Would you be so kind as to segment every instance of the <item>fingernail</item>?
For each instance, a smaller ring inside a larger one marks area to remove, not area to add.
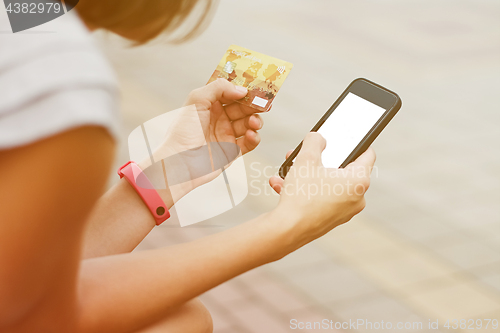
[[[244,93],[247,93],[248,90],[246,90],[248,89],[242,86],[235,86],[237,91]]]

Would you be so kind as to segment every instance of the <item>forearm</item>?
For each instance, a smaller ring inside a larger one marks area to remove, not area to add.
[[[83,258],[89,258],[131,252],[155,226],[155,222],[147,207],[142,201],[133,188],[129,185],[125,179],[122,179],[104,195],[100,199],[95,206],[88,220],[84,240],[82,255]],[[173,202],[169,195],[162,196],[169,209],[173,206]]]
[[[288,221],[280,220],[275,213],[270,213],[223,232],[191,242],[161,249],[101,258],[88,259],[83,262],[81,273],[80,294],[82,298],[82,323],[99,323],[97,328],[84,326],[83,332],[103,331],[110,332],[132,331],[164,316],[165,312],[246,271],[280,258],[290,251],[293,243]]]

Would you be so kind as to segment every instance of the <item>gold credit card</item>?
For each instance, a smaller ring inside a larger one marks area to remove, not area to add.
[[[209,83],[219,78],[224,78],[236,85],[242,86],[248,88],[248,93],[243,99],[236,101],[262,111],[268,111],[270,108],[275,97],[293,66],[291,63],[256,52],[250,50],[236,45],[231,45],[228,49],[212,75],[208,82]]]

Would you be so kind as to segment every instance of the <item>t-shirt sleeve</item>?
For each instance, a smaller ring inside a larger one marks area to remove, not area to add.
[[[116,139],[119,134],[118,98],[117,82],[111,67],[95,45],[89,34],[78,19],[74,17],[61,22],[66,32],[40,36],[34,35],[20,36],[13,34],[0,37],[0,48],[2,52],[0,60],[0,149],[6,149],[28,144],[70,129],[87,125],[103,126]]]

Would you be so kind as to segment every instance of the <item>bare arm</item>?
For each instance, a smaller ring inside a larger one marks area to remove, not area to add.
[[[52,137],[33,144],[15,149],[0,151],[0,321],[0,331],[7,327],[37,322],[39,328],[56,322],[64,326],[72,321],[57,321],[61,317],[74,318],[76,314],[76,288],[82,233],[85,221],[91,208],[102,193],[113,157],[114,143],[106,131],[97,127],[82,127]],[[60,331],[71,331],[61,327]]]
[[[84,259],[116,254],[131,252],[146,236],[155,226],[155,221],[147,208],[133,188],[129,185],[125,179],[122,179],[99,199],[91,213],[85,233],[82,256]],[[168,208],[172,207],[173,203],[169,195],[167,194],[162,196]]]
[[[275,210],[229,230],[191,242],[161,249],[89,259],[83,262],[79,289],[82,302],[80,324],[82,332],[121,332],[134,329],[138,330],[159,319],[167,311],[244,272],[264,264],[277,260],[307,243],[323,235],[335,227],[347,221],[364,208],[363,195],[368,186],[369,172],[363,176],[353,176],[338,174],[336,169],[324,169],[321,165],[321,152],[325,145],[324,140],[318,133],[311,133],[304,141],[303,147],[293,168],[305,168],[310,177],[295,177],[292,172],[280,186],[281,202]],[[359,174],[372,166],[375,156],[370,149],[348,168],[346,173]],[[336,188],[340,185],[345,189],[345,193],[337,195],[310,194],[297,189],[303,186],[318,185]],[[330,176],[322,176],[322,170],[331,172]]]
[[[80,293],[84,302],[81,320],[83,332],[121,332],[138,330],[159,319],[169,310],[248,270],[278,259],[292,250],[292,244],[286,245],[292,240],[287,225],[294,225],[283,216],[279,217],[271,213],[223,232],[188,243],[155,250],[90,259],[85,260],[82,266]]]

